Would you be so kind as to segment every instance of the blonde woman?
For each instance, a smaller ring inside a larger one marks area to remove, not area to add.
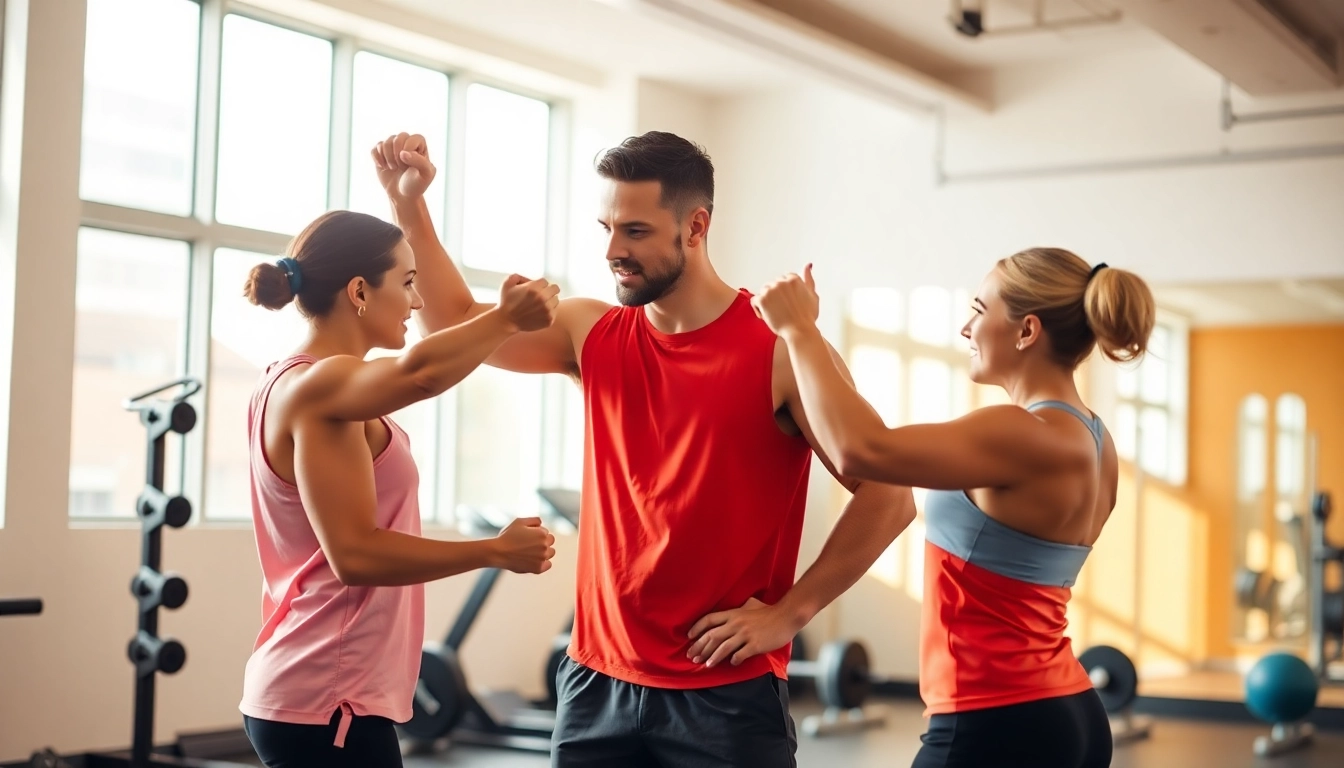
[[[1038,768],[1100,768],[1111,764],[1112,742],[1106,712],[1064,633],[1070,589],[1115,505],[1119,467],[1113,441],[1075,389],[1074,369],[1098,347],[1110,360],[1131,361],[1144,354],[1154,322],[1154,303],[1146,283],[1133,273],[1088,263],[1066,250],[1037,247],[1000,260],[983,280],[962,334],[971,343],[970,377],[975,382],[1003,387],[1012,404],[984,407],[950,422],[887,428],[838,370],[816,325],[818,299],[809,269],[769,285],[755,301],[757,311],[787,345],[805,410],[820,445],[846,477],[927,488],[924,597],[921,633],[920,686],[930,721],[913,768],[1023,766]]]

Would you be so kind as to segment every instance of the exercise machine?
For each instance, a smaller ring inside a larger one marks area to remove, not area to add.
[[[852,639],[836,639],[822,646],[815,661],[795,658],[788,663],[789,681],[805,681],[815,687],[818,697],[824,708],[822,714],[805,716],[801,721],[801,730],[809,736],[818,737],[852,732],[884,726],[886,722],[885,713],[864,708],[864,703],[870,694],[874,680],[870,670],[868,653],[864,644]]]
[[[1326,529],[1332,509],[1332,497],[1328,491],[1319,491],[1313,495],[1311,507],[1312,518],[1310,571],[1308,582],[1310,605],[1310,653],[1311,666],[1321,684],[1337,684],[1344,682],[1344,678],[1332,675],[1330,666],[1344,658],[1344,589],[1327,590],[1327,569],[1332,563],[1344,570],[1344,548],[1333,546],[1328,539]]]
[[[472,692],[458,657],[462,644],[501,574],[502,569],[484,569],[442,643],[427,644],[422,651],[421,668],[413,701],[412,719],[399,726],[401,733],[422,751],[444,738],[457,743],[549,753],[555,724],[554,704],[529,701],[515,691]],[[538,492],[549,508],[552,516],[577,529],[579,513],[579,492],[566,489],[542,488]],[[458,515],[471,535],[497,535],[508,521],[488,519],[486,511],[462,508]],[[554,699],[554,668],[558,668],[564,650],[554,646],[546,664],[549,698]],[[573,614],[554,643],[567,648]]]
[[[1147,717],[1134,715],[1132,709],[1137,696],[1138,671],[1127,655],[1112,646],[1100,645],[1090,648],[1079,656],[1079,661],[1088,675],[1109,717],[1113,740],[1116,745],[1146,738],[1151,734],[1152,720]]]

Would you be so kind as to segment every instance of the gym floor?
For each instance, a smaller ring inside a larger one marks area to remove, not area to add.
[[[1251,748],[1258,735],[1268,733],[1268,726],[1159,718],[1154,723],[1150,738],[1116,747],[1112,768],[1176,768],[1180,767],[1241,768],[1339,768],[1344,762],[1344,731],[1318,731],[1310,745],[1270,760],[1255,757]],[[798,761],[800,768],[899,768],[910,764],[920,745],[919,738],[924,729],[920,703],[906,700],[882,700],[870,706],[883,708],[889,716],[886,727],[855,734],[817,739],[799,735]],[[460,745],[433,756],[407,757],[406,768],[440,768],[447,765],[463,768],[550,768],[548,756]],[[794,701],[793,714],[796,721],[820,709],[812,700]]]

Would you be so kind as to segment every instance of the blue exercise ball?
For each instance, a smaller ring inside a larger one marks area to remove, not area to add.
[[[1265,655],[1250,669],[1245,679],[1246,706],[1257,718],[1270,723],[1294,723],[1306,717],[1315,707],[1318,691],[1318,682],[1312,669],[1296,655],[1280,652]]]

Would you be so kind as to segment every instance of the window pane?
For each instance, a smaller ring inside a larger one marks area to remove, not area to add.
[[[351,131],[351,165],[348,209],[390,219],[390,212],[386,196],[378,182],[370,152],[376,143],[400,132],[419,133],[425,137],[430,158],[440,171],[426,194],[426,200],[437,231],[442,233],[445,203],[449,84],[446,74],[365,51],[355,53],[353,75],[353,113]]]
[[[889,428],[900,425],[901,383],[901,358],[896,352],[878,347],[862,345],[852,350],[850,366],[857,390],[875,409]]]
[[[1138,395],[1138,384],[1139,374],[1137,370],[1137,365],[1131,363],[1123,367],[1116,367],[1116,393],[1118,397],[1125,399],[1135,399]]]
[[[1141,462],[1145,471],[1153,475],[1164,478],[1169,477],[1169,463],[1168,454],[1169,436],[1168,416],[1164,409],[1147,407],[1142,410],[1140,417],[1140,432]]]
[[[1268,401],[1261,395],[1253,394],[1246,397],[1241,404],[1239,418],[1239,445],[1238,498],[1243,502],[1254,500],[1265,490],[1268,471],[1267,419]]]
[[[220,92],[216,206],[216,218],[223,223],[293,235],[327,209],[332,53],[331,42],[232,14],[224,18]]]
[[[1306,451],[1305,426],[1306,408],[1304,400],[1296,394],[1284,394],[1277,399],[1275,424],[1276,440],[1275,466],[1276,470],[1276,489],[1279,495],[1291,498],[1303,492],[1306,482]]]
[[[508,517],[539,513],[540,504],[536,491],[540,483],[542,378],[536,375],[508,372],[489,366],[481,366],[458,385],[456,500],[458,506],[498,509]]]
[[[958,418],[967,413],[973,408],[972,401],[971,383],[967,369],[957,366],[952,372],[950,383],[951,387],[950,413],[949,418]]]
[[[945,362],[926,358],[916,358],[911,362],[910,379],[911,394],[910,403],[909,423],[929,423],[950,420],[952,416],[951,368]]]
[[[84,228],[79,231],[76,282],[76,327],[71,436],[70,515],[81,517],[135,517],[135,501],[145,486],[146,432],[135,413],[122,409],[122,400],[166,384],[181,375],[187,308],[189,245],[184,242]],[[180,436],[169,435],[164,487],[170,494],[180,490]]]
[[[901,293],[894,289],[869,287],[852,290],[850,301],[850,315],[853,322],[862,327],[892,333],[900,333],[904,327],[904,313]]]
[[[182,215],[192,213],[200,6],[188,0],[89,0],[87,7],[81,152],[80,195],[87,200]]]
[[[1118,457],[1123,460],[1132,462],[1135,457],[1137,418],[1136,410],[1133,405],[1123,403],[1116,406],[1116,421],[1112,434]]]
[[[949,332],[952,322],[951,294],[946,289],[936,286],[919,286],[912,291],[910,302],[910,336],[913,340],[934,345],[945,346],[949,344],[952,338]]]
[[[1172,348],[1172,332],[1166,325],[1156,324],[1153,328],[1146,351],[1165,360],[1170,359]]]
[[[963,288],[959,288],[952,291],[949,317],[951,321],[950,332],[950,340],[954,347],[962,343],[966,343],[961,335],[963,329],[969,321],[971,316],[975,312],[972,308],[972,301],[973,297],[970,292]]]
[[[564,400],[565,408],[563,441],[564,445],[561,466],[562,486],[569,488],[578,489],[582,487],[586,424],[586,415],[583,394],[579,387],[566,382]]]
[[[514,272],[530,277],[540,277],[545,267],[546,245],[550,107],[544,102],[473,83],[467,90],[464,181],[463,262],[470,267],[498,272]]]
[[[1155,404],[1165,404],[1169,402],[1169,366],[1167,360],[1154,353],[1150,353],[1145,355],[1140,365],[1138,373],[1140,378],[1141,398],[1144,402]]]
[[[259,378],[266,366],[292,353],[304,339],[308,326],[292,304],[277,312],[252,305],[243,296],[243,284],[254,265],[275,260],[275,256],[229,249],[217,249],[213,258],[210,363],[207,384],[209,392],[207,422],[204,514],[211,519],[249,519],[251,514],[249,488],[249,445],[246,425],[248,404]]]

